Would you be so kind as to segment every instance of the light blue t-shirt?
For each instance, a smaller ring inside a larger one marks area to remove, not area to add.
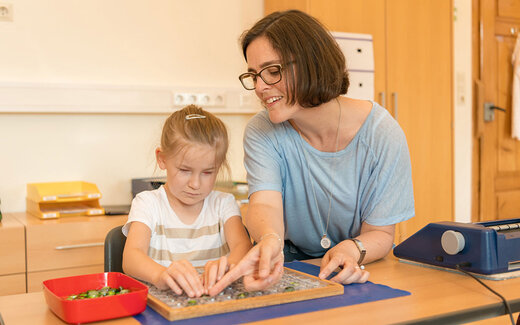
[[[329,207],[329,191],[332,177],[332,197],[330,217],[327,235],[332,242],[332,247],[342,241],[359,235],[362,222],[377,226],[392,225],[415,216],[410,157],[405,136],[399,125],[383,107],[374,102],[371,111],[358,132],[346,148],[337,152],[321,152],[302,139],[297,131],[287,122],[273,124],[270,120],[267,112],[263,111],[254,116],[247,125],[244,137],[245,164],[250,195],[256,191],[269,190],[278,191],[282,194],[285,230],[285,237],[305,253],[312,256],[321,256],[327,251],[320,246],[320,240],[326,227]]]

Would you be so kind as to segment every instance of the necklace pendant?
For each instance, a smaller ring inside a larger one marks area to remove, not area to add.
[[[330,239],[328,239],[326,235],[323,235],[322,239],[321,239],[320,243],[322,247],[322,248],[327,249],[331,246],[331,242]]]

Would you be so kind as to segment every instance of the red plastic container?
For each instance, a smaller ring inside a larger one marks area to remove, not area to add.
[[[148,287],[140,282],[126,275],[116,272],[101,273],[76,276],[53,279],[44,281],[43,286],[44,295],[49,308],[59,317],[66,322],[71,323],[85,323],[121,317],[139,314],[145,310],[147,301]],[[68,296],[91,290],[96,290],[105,286],[114,287],[122,287],[131,291],[128,293],[111,296],[79,300],[65,300]]]

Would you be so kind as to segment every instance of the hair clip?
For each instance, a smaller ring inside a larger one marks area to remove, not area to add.
[[[197,114],[188,114],[190,115],[186,115],[185,118],[186,120],[197,119],[205,119],[206,117],[205,115]]]

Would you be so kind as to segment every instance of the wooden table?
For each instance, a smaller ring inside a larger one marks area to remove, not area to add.
[[[387,285],[394,288],[409,291],[411,295],[396,298],[296,315],[262,321],[256,323],[281,324],[293,323],[304,324],[330,323],[374,324],[407,323],[442,324],[468,322],[503,315],[504,309],[501,300],[473,279],[460,273],[444,271],[399,262],[395,257],[389,256],[383,260],[367,265],[367,269],[371,274],[369,280],[375,283]],[[63,324],[47,307],[42,292],[0,297],[0,312],[6,324],[10,325],[25,324]],[[520,278],[500,281],[483,280],[484,282],[503,295],[509,302],[514,312],[520,311]],[[129,317],[100,323],[101,324],[139,324],[134,318]],[[311,260],[315,265],[320,260]]]

